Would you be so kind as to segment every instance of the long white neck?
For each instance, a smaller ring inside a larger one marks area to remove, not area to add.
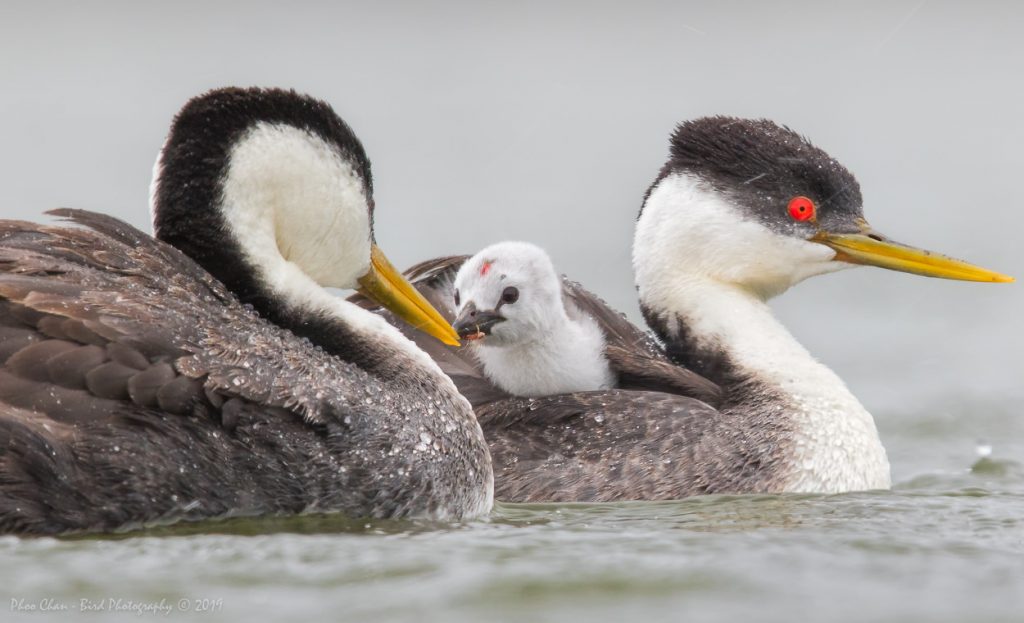
[[[814,359],[775,318],[765,300],[809,276],[838,269],[840,263],[831,261],[834,253],[822,245],[779,236],[761,225],[746,219],[722,196],[691,176],[677,174],[667,177],[652,190],[639,220],[634,243],[634,264],[639,295],[648,316],[663,326],[668,345],[726,367],[730,378],[711,378],[719,383],[747,377],[755,381],[763,394],[731,407],[738,416],[763,408],[764,396],[777,405],[770,418],[779,422],[781,430],[791,430],[793,438],[785,490],[807,492],[833,492],[890,487],[889,464],[872,418],[835,373]]]
[[[611,388],[616,382],[604,354],[605,340],[599,328],[591,319],[574,320],[564,317],[545,334],[527,342],[493,346],[486,345],[486,339],[474,348],[488,378],[503,390],[518,396],[540,396]]]
[[[749,377],[781,399],[794,436],[792,458],[785,490],[796,492],[834,492],[889,488],[891,484],[889,463],[872,417],[833,371],[819,362],[776,320],[766,302],[755,295],[736,287],[699,279],[690,281],[683,279],[668,306],[685,326],[693,345],[706,352],[718,351],[741,377]]]

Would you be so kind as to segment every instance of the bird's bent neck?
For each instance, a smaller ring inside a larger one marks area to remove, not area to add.
[[[398,382],[419,381],[450,389],[452,394],[457,394],[455,387],[434,361],[398,330],[381,317],[327,291],[294,263],[282,260],[278,262],[268,261],[257,268],[260,278],[260,288],[268,293],[253,304],[256,310],[271,321],[322,348],[331,354],[385,380]]]
[[[182,148],[166,146],[156,164],[151,199],[157,236],[185,253],[229,288],[243,303],[250,304],[264,318],[307,339],[337,357],[383,378],[408,379],[417,375],[389,373],[393,371],[423,370],[422,376],[442,387],[452,384],[431,359],[380,317],[329,293],[324,287],[354,287],[358,278],[369,270],[371,241],[369,172],[358,169],[353,158],[311,131],[282,123],[257,122],[235,139],[225,156],[223,169],[215,180],[192,153],[176,161]]]
[[[474,349],[488,377],[503,390],[518,396],[540,396],[610,388],[615,382],[604,354],[605,342],[600,330],[592,321],[571,319],[564,316],[547,331],[533,340],[507,345],[488,345],[485,340]]]
[[[786,491],[829,492],[886,488],[890,486],[889,464],[872,418],[837,375],[810,355],[774,316],[763,298],[741,287],[698,276],[675,275],[670,288],[654,288],[656,299],[641,286],[640,293],[646,318],[661,336],[674,359],[725,386],[728,397],[726,409],[738,414],[765,414],[786,433],[791,446],[784,487]]]

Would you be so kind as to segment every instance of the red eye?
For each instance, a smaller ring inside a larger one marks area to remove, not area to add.
[[[807,221],[813,219],[816,214],[816,208],[814,202],[806,196],[798,196],[791,199],[788,205],[788,210],[790,217],[797,221]]]

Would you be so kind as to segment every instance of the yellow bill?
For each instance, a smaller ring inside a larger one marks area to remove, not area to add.
[[[371,249],[371,267],[368,273],[358,280],[360,293],[378,303],[392,312],[415,328],[436,338],[447,345],[456,346],[460,345],[457,333],[443,317],[393,266],[375,243]]]
[[[836,251],[835,260],[858,264],[869,265],[925,276],[957,280],[1006,283],[1015,281],[1015,278],[933,252],[894,242],[867,229],[861,234],[835,234],[822,231],[813,236],[811,240],[828,246]]]

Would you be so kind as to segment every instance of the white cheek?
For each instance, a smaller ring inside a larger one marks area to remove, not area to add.
[[[779,294],[808,277],[840,269],[844,266],[833,260],[836,252],[822,244],[780,236],[759,225],[754,225],[759,231],[748,236],[749,241],[736,256],[732,257],[732,268],[724,268],[722,273],[728,281],[742,284],[758,293],[764,298],[770,298]]]
[[[834,260],[836,253],[833,249],[821,244],[809,242],[802,243],[807,247],[802,262],[793,266],[794,270],[792,283],[795,284],[809,277],[838,271],[856,267],[856,265]]]
[[[661,181],[649,197],[637,226],[634,242],[634,268],[638,285],[650,296],[658,297],[659,292],[673,289],[676,280],[688,276],[711,279],[741,286],[766,299],[779,294],[807,277],[844,268],[843,264],[832,261],[834,251],[820,244],[781,235],[756,222],[747,219],[720,194],[707,188],[700,180],[688,175],[674,174]]]

